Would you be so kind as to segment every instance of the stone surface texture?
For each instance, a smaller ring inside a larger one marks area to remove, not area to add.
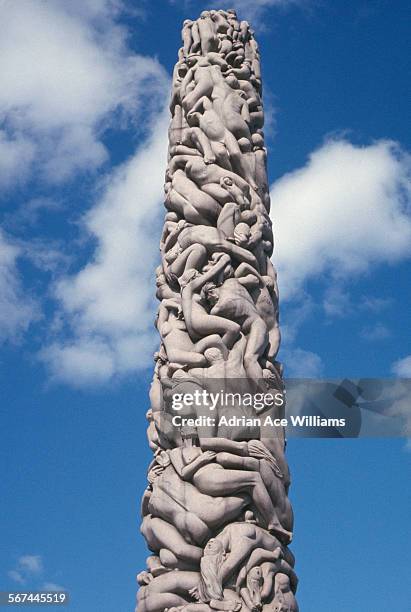
[[[280,342],[276,272],[271,261],[273,242],[263,129],[264,120],[259,48],[247,21],[239,21],[234,10],[204,11],[196,21],[185,20],[182,32],[183,43],[173,74],[168,164],[165,179],[165,222],[160,242],[161,260],[156,279],[159,306],[156,324],[161,341],[155,364],[147,415],[149,444],[153,454],[141,507],[142,519],[141,530],[152,554],[147,559],[147,567],[138,574],[137,612],[236,610],[255,612],[296,612],[298,608],[294,594],[297,584],[293,556],[288,547],[292,537],[293,517],[287,494],[290,481],[284,450],[284,429],[264,424],[267,415],[282,416],[285,406],[253,406],[246,416],[252,419],[222,426],[217,415],[245,416],[237,404],[225,412],[222,404],[214,412],[214,421],[200,425],[200,418],[207,416],[205,406],[186,405],[179,411],[180,423],[175,426],[173,411],[167,411],[167,398],[224,384],[225,392],[282,393],[282,367],[276,360]]]

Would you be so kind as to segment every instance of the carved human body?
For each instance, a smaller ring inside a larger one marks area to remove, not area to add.
[[[139,572],[138,612],[296,612],[294,559],[287,546],[292,538],[293,514],[287,495],[290,481],[283,428],[263,424],[264,418],[283,416],[284,405],[242,407],[240,394],[283,391],[282,368],[276,360],[280,342],[276,272],[270,260],[274,248],[263,128],[264,118],[259,49],[248,23],[237,19],[235,10],[204,10],[199,19],[184,21],[178,60],[174,69],[170,106],[169,146],[164,190],[166,214],[160,242],[161,262],[156,271],[156,296],[160,302],[156,322],[160,340],[150,392],[150,408],[146,410],[148,442],[153,455],[141,504],[142,533],[150,550],[146,570]],[[203,392],[216,397],[212,412],[207,401],[193,402],[192,397],[204,397]],[[225,404],[219,392],[236,398],[231,405]],[[179,398],[179,409],[173,404]]]

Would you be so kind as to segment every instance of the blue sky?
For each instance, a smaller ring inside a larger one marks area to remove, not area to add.
[[[41,588],[55,584],[70,590],[74,612],[133,610],[136,574],[144,565],[146,552],[138,532],[138,510],[149,454],[144,437],[152,352],[155,348],[153,284],[162,214],[161,194],[165,163],[169,87],[183,18],[196,16],[208,4],[201,1],[120,2],[116,0],[28,1],[4,1],[0,29],[0,328],[2,518],[1,522],[0,589]],[[283,358],[289,375],[337,377],[411,377],[410,314],[411,197],[407,25],[408,2],[369,1],[229,1],[254,23],[262,53],[272,205],[282,305]],[[299,601],[303,612],[363,610],[409,609],[410,525],[410,456],[402,440],[295,440],[290,440],[288,454],[293,474],[292,498],[296,516],[294,548],[300,577]]]

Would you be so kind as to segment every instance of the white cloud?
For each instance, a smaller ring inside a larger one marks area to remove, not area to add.
[[[123,3],[106,0],[35,2],[28,0],[6,0],[2,5],[2,18],[0,26],[0,120],[3,124],[0,140],[0,185],[9,186],[18,179],[23,180],[30,170],[39,169],[42,176],[51,181],[61,181],[71,176],[73,172],[95,169],[107,159],[108,153],[101,139],[102,133],[106,127],[120,118],[137,121],[142,97],[145,101],[144,113],[149,114],[158,108],[158,92],[164,93],[165,72],[156,60],[135,54],[127,48],[127,31],[114,20],[121,10]]]
[[[323,306],[325,314],[330,317],[344,317],[351,311],[352,307],[349,294],[340,286],[336,285],[332,285],[324,292]]]
[[[250,0],[228,0],[220,5],[226,8],[234,8],[237,10],[239,19],[246,19],[250,21],[252,26],[259,22],[265,11],[270,8],[278,8],[282,9],[294,6],[305,6],[311,4],[311,0],[253,0],[251,3]]]
[[[384,310],[393,305],[394,301],[392,298],[381,298],[372,296],[362,295],[354,300],[350,294],[347,284],[348,279],[343,283],[339,277],[339,284],[333,282],[325,289],[322,304],[322,306],[327,317],[346,317],[355,314],[364,313],[371,313],[376,314],[380,313]]]
[[[379,322],[372,326],[364,327],[361,332],[361,335],[364,339],[372,342],[375,341],[385,340],[391,336],[391,332],[386,326]]]
[[[372,264],[394,263],[411,255],[411,222],[410,209],[411,195],[410,172],[411,168],[410,157],[396,143],[383,141],[365,147],[355,146],[344,140],[330,140],[310,155],[307,165],[284,176],[274,183],[271,190],[273,216],[276,241],[275,261],[278,268],[281,294],[283,299],[291,299],[300,293],[307,280],[316,279],[326,274],[341,282],[368,270]]]
[[[291,302],[287,304],[287,309],[284,316],[284,310],[281,320],[281,327],[282,347],[291,347],[294,343],[298,335],[299,330],[306,322],[309,317],[312,316],[315,310],[315,305],[312,298],[309,294],[303,294],[298,301],[295,301],[291,306]]]
[[[0,188],[8,188],[14,184],[20,184],[26,179],[30,165],[33,161],[35,153],[35,147],[32,141],[21,134],[17,133],[8,135],[5,130],[0,130]]]
[[[281,352],[281,358],[285,365],[285,376],[290,378],[318,378],[323,373],[323,363],[320,356],[314,352],[308,351],[298,347],[292,347],[288,348],[284,348]]]
[[[21,248],[11,241],[0,229],[0,342],[7,340],[16,341],[22,333],[27,330],[31,322],[39,317],[38,307],[32,298],[24,293],[17,265],[17,261],[22,252]]]
[[[119,167],[108,177],[101,199],[85,218],[85,229],[98,245],[90,261],[76,275],[63,278],[55,285],[55,296],[60,306],[60,318],[69,324],[69,333],[58,337],[42,350],[41,357],[50,369],[54,378],[76,385],[92,384],[107,381],[116,376],[133,372],[149,364],[157,341],[153,326],[155,306],[154,301],[154,270],[158,255],[158,246],[162,215],[161,200],[166,154],[168,114],[164,112],[158,119],[151,138],[141,146],[134,157]]]
[[[52,582],[46,582],[41,586],[42,591],[51,592],[63,592],[67,590],[62,586]]]
[[[8,577],[18,584],[24,584],[25,582],[25,580],[23,576],[19,571],[15,570],[9,570],[11,571],[7,572]]]
[[[43,570],[43,564],[41,556],[37,555],[24,555],[19,558],[19,567],[28,573],[33,574],[40,574]]]
[[[406,378],[411,378],[411,355],[410,355],[396,361],[392,366],[393,373],[399,377]]]
[[[18,560],[15,569],[9,571],[8,575],[11,579],[19,584],[25,584],[29,579],[37,576],[43,573],[43,563],[41,555],[22,555]]]

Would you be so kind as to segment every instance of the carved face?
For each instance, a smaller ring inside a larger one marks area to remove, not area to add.
[[[290,589],[289,579],[287,575],[281,573],[276,575],[275,584],[276,582],[276,590],[280,590],[282,592],[288,592]]]
[[[256,580],[260,580],[262,576],[261,568],[257,566],[250,570],[249,575],[250,578]]]
[[[235,228],[234,235],[235,243],[239,246],[244,246],[248,244],[250,233],[250,227],[245,224],[239,224],[236,229]],[[239,227],[240,225],[246,227]]]
[[[167,467],[171,462],[170,458],[167,452],[163,450],[162,450],[157,454],[156,455],[156,459],[158,464],[163,467]]]
[[[207,543],[204,549],[204,556],[215,555],[224,552],[223,546],[221,542],[219,540],[212,538]]]
[[[214,305],[218,302],[219,296],[219,291],[217,287],[212,285],[208,287],[207,288],[206,294],[208,302],[212,305]]]

